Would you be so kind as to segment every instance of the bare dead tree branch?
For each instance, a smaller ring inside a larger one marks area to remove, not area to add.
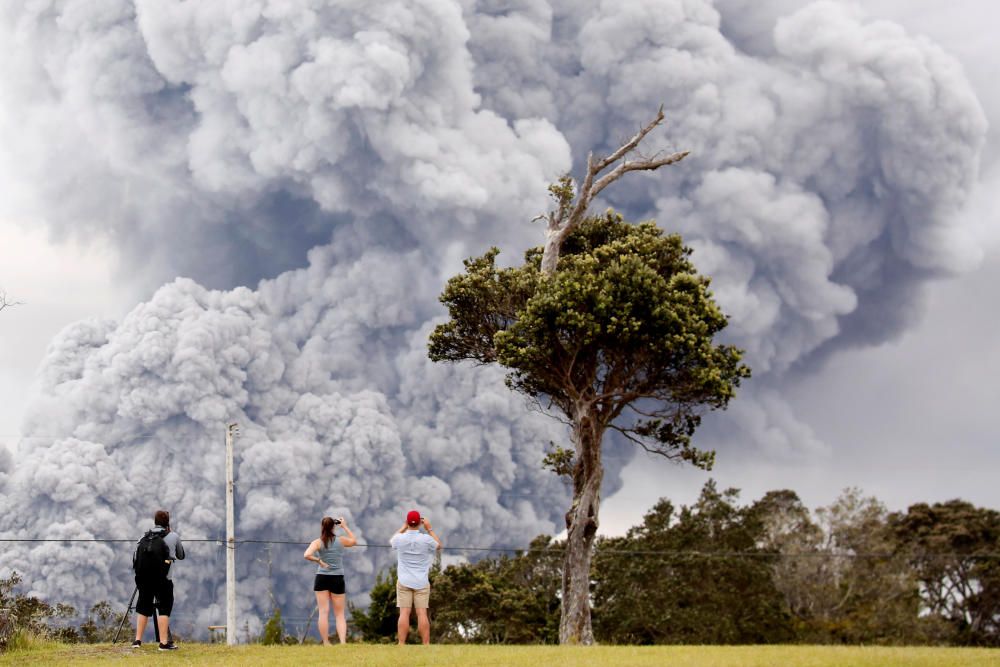
[[[7,293],[0,289],[0,311],[1,311],[7,308],[19,305],[23,305],[23,302],[17,301],[8,301]]]
[[[535,220],[545,220],[547,224],[545,245],[541,266],[542,273],[549,274],[554,272],[558,263],[561,244],[573,229],[583,220],[592,201],[606,187],[631,171],[651,171],[678,162],[688,155],[689,151],[676,152],[665,156],[655,156],[648,158],[635,153],[633,160],[628,159],[647,135],[665,119],[662,104],[654,119],[644,126],[633,136],[610,155],[599,159],[590,152],[587,159],[587,172],[579,189],[574,193],[572,181],[565,179],[560,186],[554,186],[553,193],[559,205],[557,209],[545,215],[536,216]],[[620,161],[617,166],[602,175],[609,167]]]
[[[669,461],[679,463],[683,459],[679,454],[667,451],[653,446],[649,446],[647,442],[637,437],[629,430],[618,426],[614,424],[609,424],[608,428],[617,432],[628,440],[642,448],[645,452],[663,457]]]

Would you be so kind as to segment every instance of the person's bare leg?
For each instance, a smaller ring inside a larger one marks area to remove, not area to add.
[[[398,635],[398,644],[403,646],[406,642],[410,625],[410,613],[411,609],[408,607],[399,609],[399,618],[397,627]]]
[[[328,619],[331,594],[327,591],[317,591],[316,596],[318,611],[318,618],[317,620],[319,632],[323,645],[331,645],[329,638],[329,626]]]
[[[135,639],[140,642],[141,640],[147,625],[149,617],[136,613],[137,620],[136,625],[136,635]]]
[[[170,643],[169,634],[169,617],[161,614],[157,618],[157,622],[159,629],[160,643],[165,644]]]
[[[346,631],[347,627],[345,613],[345,594],[331,594],[331,598],[333,607],[335,622],[338,637],[341,644],[346,643]]]
[[[428,609],[424,608],[416,608],[417,617],[418,631],[423,645],[428,645],[430,642],[430,624],[428,614]]]

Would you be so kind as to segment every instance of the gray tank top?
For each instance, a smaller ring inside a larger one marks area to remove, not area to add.
[[[327,548],[322,546],[313,553],[330,567],[324,568],[319,564],[317,568],[317,574],[332,575],[344,575],[343,562],[343,554],[344,548],[340,541],[339,537],[334,536]]]

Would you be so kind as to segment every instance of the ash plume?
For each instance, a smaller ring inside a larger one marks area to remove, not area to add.
[[[901,335],[918,317],[922,289],[929,281],[973,266],[978,253],[960,213],[975,185],[987,120],[957,61],[928,41],[835,2],[754,4],[732,0],[306,2],[117,2],[8,5],[0,11],[0,37],[10,56],[0,67],[0,126],[10,207],[45,221],[55,238],[110,238],[139,294],[161,286],[119,322],[86,321],[70,326],[52,341],[13,462],[0,461],[3,537],[131,537],[156,506],[168,506],[186,538],[218,538],[223,526],[221,424],[232,419],[244,426],[238,454],[238,532],[243,538],[312,538],[322,513],[346,513],[364,542],[383,543],[412,504],[429,513],[451,544],[523,544],[536,533],[558,531],[567,496],[559,480],[539,467],[547,442],[566,440],[561,426],[531,411],[504,387],[498,369],[434,365],[426,359],[426,336],[441,313],[435,297],[463,258],[499,244],[511,260],[542,237],[529,220],[547,206],[546,185],[585,159],[584,150],[610,151],[664,103],[669,127],[648,150],[687,148],[693,155],[671,171],[623,180],[603,200],[635,220],[648,217],[684,234],[731,320],[728,338],[747,349],[756,378],[702,438],[706,446],[735,442],[776,459],[825,449],[781,398],[782,383],[848,346],[879,343]],[[108,544],[12,546],[0,569],[24,572],[34,593],[71,602],[128,598],[127,570]],[[276,590],[241,560],[242,611],[267,616],[272,591],[281,604],[308,606],[295,582],[307,575],[296,552],[272,563]],[[222,614],[220,556],[182,563],[177,595],[204,626]],[[349,593],[363,596],[386,554],[371,548],[349,557]],[[612,460],[606,493],[616,489],[618,465]]]

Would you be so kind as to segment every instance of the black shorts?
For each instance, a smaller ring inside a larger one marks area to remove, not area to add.
[[[318,592],[327,591],[333,594],[341,595],[345,593],[345,580],[343,575],[336,575],[316,574],[314,584],[314,591]]]
[[[163,616],[170,616],[174,601],[172,581],[165,577],[151,580],[142,580],[136,576],[136,585],[138,589],[138,597],[135,607],[137,613],[147,617],[153,615],[154,606],[158,613]]]

